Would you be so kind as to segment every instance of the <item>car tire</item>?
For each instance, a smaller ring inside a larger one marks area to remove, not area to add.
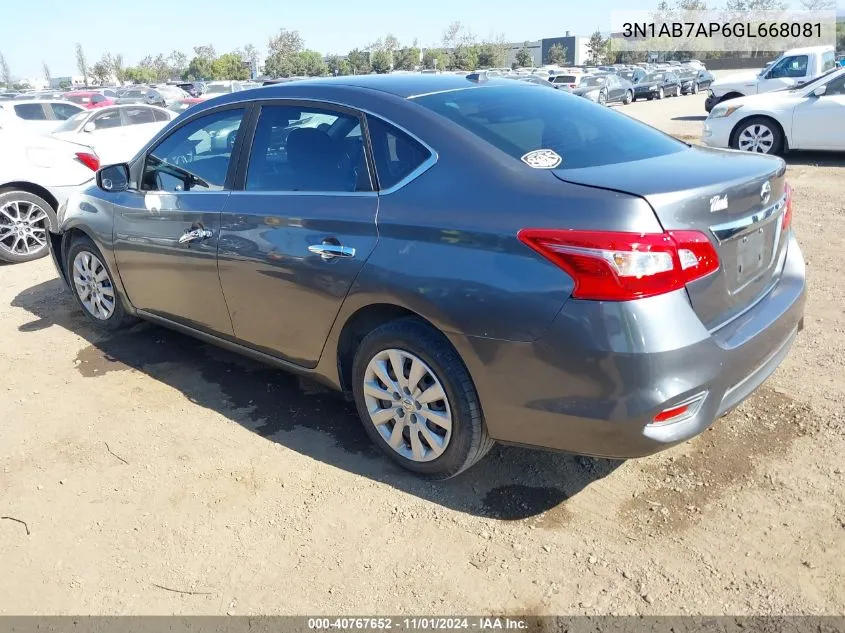
[[[697,94],[699,91],[699,86],[697,82],[692,84],[692,94]]]
[[[600,105],[607,105],[607,96],[604,92],[600,92],[597,99],[597,103]]]
[[[13,263],[22,263],[39,259],[49,254],[49,230],[57,224],[55,210],[45,199],[26,191],[13,189],[0,192],[0,262]]]
[[[118,330],[132,324],[137,320],[126,312],[120,291],[113,282],[114,276],[108,268],[104,256],[89,237],[75,237],[68,249],[65,263],[69,284],[76,300],[86,317],[99,327],[108,330]]]
[[[395,463],[425,479],[442,480],[456,476],[476,463],[491,449],[494,443],[487,433],[477,391],[463,362],[449,342],[439,331],[417,318],[405,318],[384,324],[370,332],[362,341],[355,354],[352,371],[352,389],[358,412],[366,432],[374,443]],[[378,395],[387,395],[390,399],[379,399]],[[442,421],[448,421],[448,426],[439,426]],[[436,399],[440,393],[446,397]]]
[[[781,154],[784,146],[784,136],[780,127],[772,118],[760,116],[749,118],[740,122],[732,131],[730,145],[734,149],[771,155]]]
[[[675,91],[675,97],[680,97],[681,95],[682,94],[680,85],[677,85]]]
[[[627,105],[633,102],[634,100],[633,94],[632,91],[626,91],[625,95],[623,99],[623,105]]]
[[[658,93],[657,99],[662,100],[665,96],[664,90],[663,87],[660,87]]]

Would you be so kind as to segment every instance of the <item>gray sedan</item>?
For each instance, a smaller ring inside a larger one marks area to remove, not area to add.
[[[86,317],[102,328],[116,330],[143,318],[325,383],[354,399],[364,428],[378,447],[397,464],[426,478],[450,478],[479,461],[496,441],[616,458],[645,456],[693,437],[747,398],[782,362],[802,326],[805,297],[804,260],[791,227],[792,201],[782,159],[692,147],[586,99],[505,79],[426,75],[393,75],[299,81],[227,95],[195,106],[166,127],[129,163],[104,167],[93,186],[60,209],[58,232],[49,234],[53,260]]]

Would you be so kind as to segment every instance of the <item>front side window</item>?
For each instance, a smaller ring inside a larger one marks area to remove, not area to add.
[[[409,175],[431,156],[429,150],[405,133],[380,119],[368,116],[367,122],[371,140],[379,187],[383,190],[394,186]]]
[[[174,131],[153,149],[146,157],[141,180],[141,189],[176,192],[219,191],[224,189],[232,152],[244,113],[243,109],[217,111],[190,122]]]
[[[807,72],[807,68],[809,59],[807,55],[798,55],[784,58],[773,67],[770,73],[770,78],[801,78],[805,76]]]
[[[332,110],[312,108],[305,109],[289,106],[264,106],[261,110],[255,133],[244,189],[254,191],[350,192],[367,190],[368,176],[358,117]]]
[[[17,117],[26,120],[47,120],[47,115],[42,105],[43,104],[21,104],[13,106]]]
[[[106,101],[106,99],[103,95],[99,94],[93,94],[91,98],[91,102],[94,103],[101,103],[105,101]]]
[[[597,106],[587,99],[575,98],[558,90],[531,91],[509,86],[491,86],[487,88],[438,93],[416,98],[416,102],[454,122],[515,159],[535,150],[546,149],[555,151],[562,159],[558,169],[574,169],[628,162],[666,155],[687,150],[687,145],[627,116],[621,116],[607,108]]]
[[[828,83],[825,93],[825,96],[832,95],[845,95],[845,72]]]

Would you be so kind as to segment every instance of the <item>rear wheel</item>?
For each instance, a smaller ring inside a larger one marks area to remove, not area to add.
[[[659,89],[657,98],[659,99],[663,99],[665,96],[664,90],[662,86]]]
[[[369,436],[389,458],[404,468],[428,479],[445,479],[455,476],[477,462],[489,451],[493,444],[487,433],[477,393],[466,367],[450,344],[437,330],[414,317],[390,322],[375,329],[366,336],[356,352],[353,364],[353,392],[359,415]]]
[[[681,95],[681,89],[680,85],[677,85],[675,91],[675,95],[673,96],[680,97]]]
[[[48,231],[55,217],[55,212],[49,203],[40,197],[22,190],[13,190],[0,193],[0,261],[11,263],[19,263],[36,260],[48,254]]]
[[[752,117],[740,123],[735,129],[731,145],[736,149],[752,152],[767,154],[777,154],[781,152],[783,145],[783,135],[779,127],[773,120],[766,117]]]
[[[699,91],[699,85],[696,81],[692,86],[692,92],[693,94],[697,94]]]
[[[112,280],[113,278],[105,263],[105,259],[94,243],[87,236],[74,239],[67,253],[66,265],[72,290],[78,303],[87,317],[98,326],[110,330],[116,330],[131,324],[136,320],[126,313],[122,299]]]

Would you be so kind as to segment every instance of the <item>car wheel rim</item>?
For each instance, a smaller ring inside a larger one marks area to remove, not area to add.
[[[774,136],[770,128],[761,124],[754,124],[743,129],[738,138],[738,149],[745,151],[763,153],[770,153],[774,144]]]
[[[13,255],[22,256],[27,256],[35,254],[47,248],[48,214],[37,204],[30,202],[18,200],[9,202],[0,207],[0,249]]]
[[[380,352],[373,357],[366,368],[363,387],[364,399],[371,422],[385,442],[398,454],[415,462],[428,462],[440,457],[449,445],[452,431],[452,418],[450,405],[443,385],[431,368],[418,357],[407,351],[396,349],[389,349]]]
[[[698,84],[694,84],[693,87],[693,92],[694,94],[698,92],[699,88],[698,89]]]
[[[98,320],[106,321],[114,314],[116,298],[113,285],[107,270],[98,257],[89,251],[81,251],[75,256],[73,264],[73,280],[77,295],[86,311]]]
[[[663,99],[662,98],[664,97],[664,93],[662,87],[659,92],[659,98]]]

